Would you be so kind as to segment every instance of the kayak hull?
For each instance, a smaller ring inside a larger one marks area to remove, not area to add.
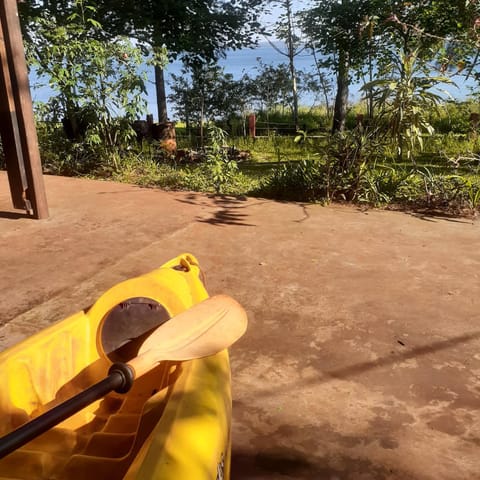
[[[216,355],[187,362],[161,362],[136,381],[128,394],[111,393],[87,407],[0,461],[0,479],[105,479],[176,479],[217,480],[229,478],[231,413],[230,370],[227,350]],[[118,350],[106,351],[106,340],[123,328],[117,309],[129,310],[128,299],[154,302],[165,321],[208,297],[197,260],[190,254],[177,257],[153,272],[121,283],[104,293],[92,307],[55,324],[0,354],[0,374],[5,386],[0,391],[0,435],[4,435],[104,378]],[[130,324],[136,319],[134,315],[125,317]]]

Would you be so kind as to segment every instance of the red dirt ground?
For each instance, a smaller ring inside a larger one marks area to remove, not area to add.
[[[421,480],[472,480],[480,478],[480,302],[479,291],[480,259],[479,224],[466,219],[436,218],[373,210],[362,212],[353,207],[308,205],[253,199],[222,198],[190,193],[170,193],[114,183],[55,177],[45,177],[51,213],[49,220],[34,221],[11,209],[5,173],[0,173],[0,253],[2,302],[0,306],[0,350],[88,305],[113,284],[156,267],[185,250],[197,255],[206,273],[209,293],[228,293],[240,301],[249,313],[250,325],[246,336],[231,349],[234,403],[232,479]]]

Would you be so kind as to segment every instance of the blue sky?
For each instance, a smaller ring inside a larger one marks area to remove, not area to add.
[[[271,27],[277,20],[279,16],[284,10],[281,6],[279,6],[278,2],[271,2],[271,4],[268,8],[271,13],[265,14],[261,17],[261,23]],[[310,4],[311,6],[311,1],[307,0],[292,0],[292,6],[294,12],[306,9]]]

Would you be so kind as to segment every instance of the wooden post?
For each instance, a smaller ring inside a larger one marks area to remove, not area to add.
[[[2,58],[2,72],[0,85],[2,98],[0,104],[2,117],[7,121],[0,126],[3,141],[7,146],[8,153],[14,155],[7,160],[13,204],[15,208],[24,208],[37,219],[47,218],[49,214],[45,191],[32,103],[28,79],[28,74],[19,20],[16,0],[1,0],[0,5],[1,44],[0,51]],[[23,207],[19,207],[19,195],[21,191]]]
[[[256,135],[256,117],[254,113],[253,113],[248,116],[249,130],[249,136],[254,139],[255,139]]]
[[[31,205],[26,205],[25,197],[27,188],[27,180],[16,113],[8,64],[6,54],[2,23],[0,22],[0,100],[0,131],[5,158],[13,206],[17,209],[22,209],[31,210]]]

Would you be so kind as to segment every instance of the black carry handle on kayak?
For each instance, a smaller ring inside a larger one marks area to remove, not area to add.
[[[4,436],[0,440],[0,458],[4,457],[112,391],[124,394],[130,390],[136,378],[142,376],[162,361],[186,361],[213,355],[229,347],[245,333],[247,326],[247,317],[243,308],[231,297],[224,295],[216,295],[175,316],[152,332],[139,349],[137,356],[126,363],[115,363],[110,367],[107,377],[66,401]]]

